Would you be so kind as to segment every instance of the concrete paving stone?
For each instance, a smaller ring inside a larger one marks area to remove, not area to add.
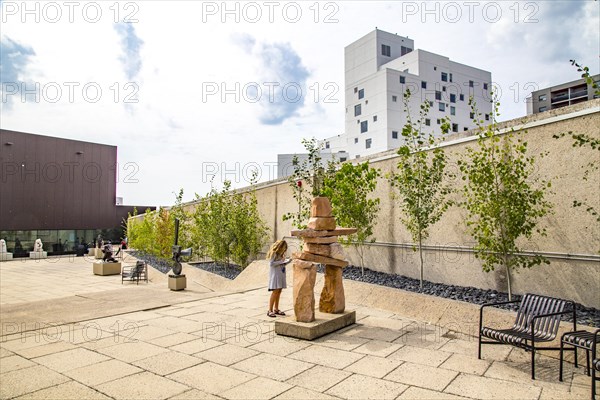
[[[473,357],[461,354],[452,354],[449,358],[440,365],[440,368],[476,375],[483,375],[488,368],[491,364],[489,361],[476,359],[478,357]]]
[[[396,351],[387,357],[391,359],[405,361],[436,367],[441,364],[451,356],[451,353],[423,348],[406,345]]]
[[[242,331],[239,335],[231,336],[221,342],[232,344],[241,347],[250,347],[266,341],[267,342],[272,342],[277,336],[273,330],[266,332],[262,331],[260,332]]]
[[[245,298],[235,295],[223,295],[225,296],[215,297],[206,300],[207,302],[212,304],[227,305],[233,303],[239,302],[245,300]]]
[[[441,391],[459,374],[454,371],[446,370],[424,365],[405,362],[385,377],[385,379],[403,383],[412,386],[418,386],[423,388]]]
[[[214,340],[220,341],[224,341],[229,338],[243,335],[247,331],[243,331],[234,325],[226,323],[222,321],[221,322],[207,323],[208,322],[198,323],[201,328],[200,330],[189,332],[192,334],[199,337]]]
[[[267,339],[251,346],[249,348],[257,351],[271,354],[284,357],[290,354],[311,346],[309,342],[288,337],[282,336],[272,336]]]
[[[124,316],[124,318],[131,321],[135,321],[148,323],[147,321],[160,318],[164,316],[165,315],[162,315],[156,311],[136,311],[138,312],[129,313]]]
[[[476,337],[471,340],[466,340],[454,339],[450,340],[438,349],[447,352],[464,354],[473,357],[477,357],[478,353],[478,341]],[[500,360],[505,360],[511,351],[512,346],[494,345],[482,345],[482,359],[485,359],[489,361]]]
[[[187,391],[169,398],[168,400],[218,400],[222,398],[196,389],[192,389]]]
[[[211,348],[223,345],[223,343],[215,340],[204,338],[199,338],[197,339],[169,347],[169,349],[191,355]]]
[[[205,323],[207,325],[213,325],[218,324],[225,319],[231,317],[228,315],[224,315],[216,312],[208,311],[199,312],[181,317],[184,321],[191,322],[198,322],[197,327],[198,325],[198,330],[202,328],[202,323]]]
[[[30,348],[23,349],[17,350],[17,354],[30,359],[33,358],[55,353],[73,349],[77,347],[69,343],[63,342],[56,342]]]
[[[134,365],[153,373],[164,376],[186,368],[188,368],[203,362],[201,359],[186,354],[173,351],[166,353],[162,353],[157,355],[133,362]]]
[[[536,380],[531,380],[531,362],[522,363],[502,362],[494,361],[483,376],[492,378],[550,388],[560,391],[569,391],[569,384],[558,380],[559,366],[557,360],[544,357],[536,357]]]
[[[300,387],[293,387],[293,388],[275,397],[275,399],[282,400],[333,400],[337,398],[318,392],[306,388]]]
[[[254,379],[221,393],[220,396],[227,399],[239,399],[244,400],[249,398],[254,399],[261,399],[268,400],[292,388],[290,385],[263,377],[258,377]]]
[[[153,326],[147,325],[149,326],[142,326],[138,328],[133,330],[129,329],[119,332],[121,336],[128,338],[130,340],[139,340],[147,342],[152,339],[166,336],[171,335],[178,333],[172,330],[165,328]]]
[[[355,324],[352,328],[348,330],[341,333],[342,335],[355,336],[362,338],[381,341],[392,342],[397,339],[400,338],[403,333],[398,331],[384,328],[380,328],[376,329],[372,327]]]
[[[12,335],[8,337],[2,337],[1,347],[5,349],[15,353],[19,350],[21,350],[59,342],[61,340],[48,340],[44,337],[42,335],[30,333],[24,333],[23,336],[19,335]]]
[[[263,353],[232,365],[232,368],[238,369],[246,372],[279,381],[285,381],[311,368],[313,364],[306,362],[294,360],[270,354]]]
[[[149,320],[147,321],[148,325],[155,326],[172,330],[178,332],[190,333],[198,330],[202,328],[201,324],[195,321],[191,320],[184,319],[184,317],[162,316],[164,317]]]
[[[313,345],[290,355],[288,357],[298,360],[321,365],[333,368],[342,369],[350,365],[359,359],[364,357],[364,355],[331,348],[324,347],[324,346]]]
[[[397,339],[392,342],[404,345],[409,345],[415,347],[425,348],[433,350],[438,350],[447,343],[450,339],[442,337],[439,332],[429,331],[415,331],[404,334]]]
[[[402,361],[368,355],[345,368],[345,370],[351,372],[378,378],[382,378],[403,363]]]
[[[115,336],[106,337],[100,340],[86,341],[73,346],[77,347],[84,348],[95,351],[104,348],[114,346],[118,344],[127,343],[132,343],[129,338],[115,335]]]
[[[374,340],[370,340],[365,343],[352,351],[354,352],[364,354],[372,355],[380,357],[386,357],[393,353],[402,347],[402,345],[388,342],[384,341]]]
[[[18,397],[18,400],[33,399],[41,399],[45,400],[50,399],[73,400],[89,399],[90,400],[108,400],[111,398],[93,389],[73,381],[62,383],[62,384],[44,389]]]
[[[332,333],[312,341],[314,344],[328,347],[341,350],[350,351],[355,349],[368,342],[369,339],[362,338],[354,336],[342,335],[336,333]]]
[[[161,316],[167,316],[180,317],[196,313],[197,312],[188,308],[172,306],[171,307],[163,308],[165,309],[156,310],[155,313],[160,315]]]
[[[581,396],[585,394],[589,396],[591,395],[591,377],[587,376],[584,371],[583,373],[578,373],[574,374],[571,381],[570,390],[570,394],[573,396]],[[596,381],[597,397],[600,392],[600,383]]]
[[[16,397],[39,390],[66,382],[70,379],[43,366],[34,366],[32,367],[8,372],[1,375],[0,394],[0,398],[5,399]]]
[[[158,399],[166,399],[189,390],[189,387],[185,385],[149,372],[142,372],[142,373],[131,375],[95,386],[96,389],[105,394],[116,399],[125,399],[129,400],[134,399],[138,400],[147,399],[157,400]]]
[[[402,393],[398,399],[407,400],[463,400],[469,398],[454,395],[442,392],[435,391],[421,388],[414,386],[410,386],[406,391]]]
[[[358,375],[352,375],[343,381],[337,384],[324,393],[346,399],[395,399],[404,391],[409,387],[405,385],[398,383],[366,376]]]
[[[37,365],[37,364],[29,360],[18,355],[14,355],[12,356],[3,358],[0,364],[0,374],[12,371],[30,367]]]
[[[385,310],[379,309],[361,306],[354,308],[347,304],[347,309],[354,309],[357,314],[357,320],[366,317],[370,316],[378,318],[391,318],[395,313]]]
[[[305,371],[293,377],[286,382],[290,384],[319,392],[323,392],[330,388],[341,381],[349,377],[353,373],[332,368],[317,365],[312,368]]]
[[[110,358],[96,352],[81,348],[77,348],[75,349],[69,350],[57,353],[50,354],[32,359],[32,360],[53,370],[59,372],[63,372],[108,360]]]
[[[557,391],[550,388],[542,388],[542,391],[539,400],[563,400],[567,399],[572,400],[584,400],[590,399],[591,390],[588,386],[587,391],[570,392],[567,394],[563,391]]]
[[[179,332],[173,332],[166,336],[157,337],[157,338],[143,340],[146,342],[162,347],[169,347],[188,342],[193,340],[197,340],[198,336],[187,333]]]
[[[0,347],[0,358],[8,357],[13,355],[16,354],[2,347]]]
[[[169,378],[204,392],[217,395],[250,380],[254,379],[256,376],[230,367],[226,367],[210,362],[206,362],[167,376]]]
[[[538,399],[541,392],[541,388],[530,385],[511,382],[503,380],[499,380],[461,373],[444,391],[451,394],[460,395],[476,399],[506,400],[517,399],[521,400],[526,399]]]
[[[216,314],[225,311],[233,309],[238,307],[232,304],[225,305],[206,302],[203,302],[202,304],[190,309],[196,311],[196,313],[212,313]]]
[[[135,342],[131,343],[123,343],[116,345],[99,349],[98,352],[119,360],[127,362],[131,362],[139,360],[163,353],[167,352],[170,350],[155,345],[143,342]]]
[[[229,344],[223,344],[222,346],[214,347],[195,354],[193,356],[222,365],[228,366],[259,354],[257,351],[242,347]]]
[[[130,375],[131,375],[143,372],[141,369],[134,366],[118,360],[110,360],[98,363],[79,368],[74,369],[64,372],[65,375],[88,386],[94,386]]]

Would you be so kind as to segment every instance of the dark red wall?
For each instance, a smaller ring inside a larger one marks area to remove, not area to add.
[[[116,200],[116,177],[117,147],[6,130],[0,130],[0,230],[67,229],[110,229],[120,225],[123,212],[130,207],[120,207],[117,211]]]

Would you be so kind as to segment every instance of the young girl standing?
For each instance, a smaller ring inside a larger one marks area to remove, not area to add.
[[[287,250],[287,243],[283,240],[279,240],[274,243],[269,250],[266,259],[270,261],[269,276],[269,283],[268,290],[272,292],[269,302],[269,309],[266,316],[273,317],[277,315],[283,316],[286,314],[279,310],[279,302],[281,294],[283,288],[286,288],[286,281],[285,266],[290,260],[284,258]]]

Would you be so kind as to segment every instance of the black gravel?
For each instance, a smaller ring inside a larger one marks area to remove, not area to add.
[[[508,294],[494,290],[449,285],[424,281],[422,290],[420,287],[419,280],[399,275],[386,273],[375,271],[365,268],[363,276],[360,267],[350,266],[343,269],[343,278],[358,281],[420,293],[456,300],[463,301],[479,305],[488,303],[508,301]],[[577,304],[577,322],[582,324],[600,327],[600,310],[592,308],[587,308],[580,304]],[[515,311],[518,309],[519,303],[513,304],[497,306],[499,308]],[[572,315],[569,314],[561,316],[563,321],[572,321]],[[521,296],[517,295],[513,295],[513,300],[520,300]],[[318,272],[323,272],[323,268],[318,268]]]
[[[508,294],[494,290],[443,284],[424,281],[422,290],[417,279],[375,271],[365,268],[363,276],[360,267],[350,266],[343,269],[343,278],[358,281],[430,295],[481,305],[488,303],[508,301]],[[231,280],[235,279],[241,272],[242,268],[236,265],[224,265],[211,262],[191,263],[192,266],[224,277]],[[600,328],[600,310],[577,304],[577,322],[583,324]],[[146,261],[149,265],[163,273],[169,273],[172,261],[154,256],[138,251],[127,251],[132,255],[139,259]],[[519,304],[502,305],[496,307],[508,310],[517,311]],[[563,321],[572,321],[571,314],[562,316]],[[521,296],[513,294],[513,300],[520,300]],[[324,267],[318,267],[318,272],[323,272]]]

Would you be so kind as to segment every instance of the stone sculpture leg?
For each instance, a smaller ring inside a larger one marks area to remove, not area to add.
[[[344,312],[345,308],[345,298],[342,277],[342,268],[330,265],[325,265],[325,273],[324,286],[320,296],[319,311],[325,313],[331,313],[335,314]]]
[[[315,307],[314,288],[316,280],[316,265],[312,263],[299,260],[293,260],[293,297],[295,317],[298,322],[311,322],[315,320]]]

